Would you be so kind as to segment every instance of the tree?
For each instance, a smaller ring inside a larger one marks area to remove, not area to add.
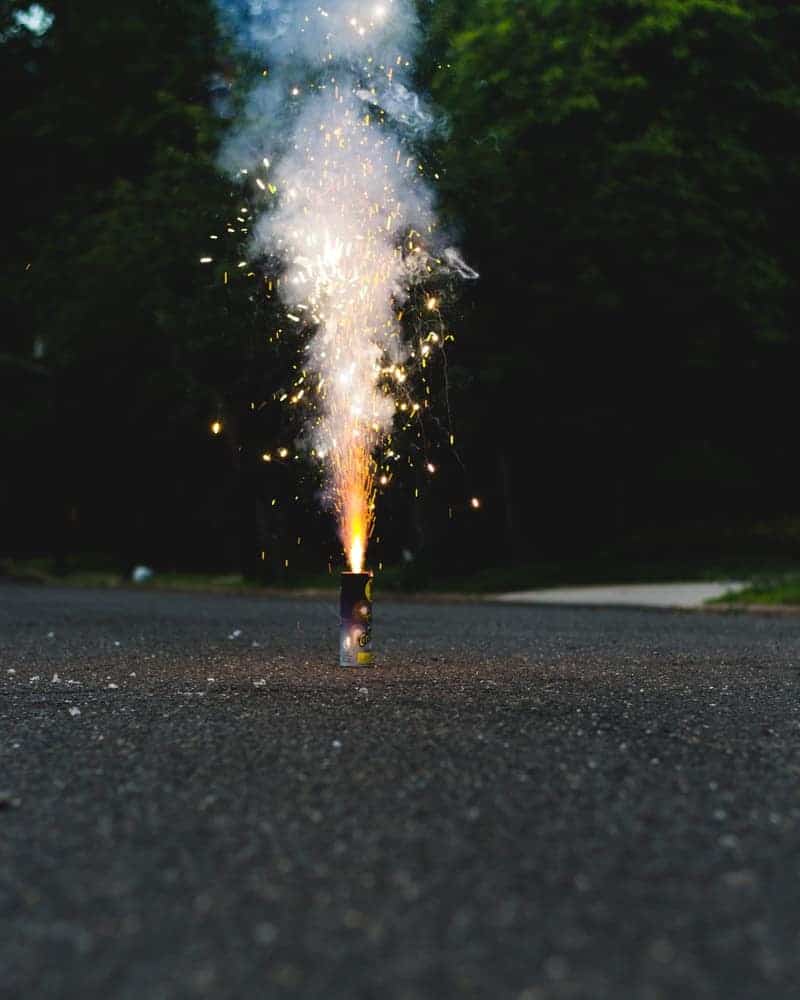
[[[488,439],[475,427],[480,454],[501,446],[510,455],[515,506],[527,509],[539,541],[559,522],[556,546],[615,528],[649,510],[653,517],[686,515],[689,509],[748,509],[767,466],[776,493],[789,487],[775,448],[776,425],[791,417],[784,371],[794,371],[798,346],[793,326],[798,252],[789,221],[797,197],[800,11],[791,5],[713,0],[534,0],[476,0],[438,3],[430,19],[435,43],[428,69],[434,96],[449,112],[453,132],[441,148],[448,208],[454,218],[468,219],[467,250],[482,276],[478,302],[461,345],[477,375],[473,390],[497,414]],[[712,449],[722,482],[665,481],[659,470],[679,452]],[[521,484],[527,478],[534,488],[522,498]]]
[[[209,82],[218,68],[217,33],[210,3],[147,1],[124,12],[94,0],[47,3],[52,22],[40,35],[14,20],[25,4],[6,4],[0,45],[3,79],[3,148],[14,150],[14,179],[7,191],[3,288],[6,312],[6,425],[13,429],[14,482],[7,498],[7,516],[27,527],[27,547],[41,547],[79,519],[81,546],[106,548],[113,539],[125,560],[152,558],[187,562],[198,548],[210,562],[230,560],[230,537],[236,534],[237,483],[231,457],[238,459],[238,443],[214,458],[207,425],[222,403],[235,412],[256,376],[245,367],[264,340],[242,284],[223,286],[221,269],[198,264],[238,198],[213,165],[222,124],[212,105]]]

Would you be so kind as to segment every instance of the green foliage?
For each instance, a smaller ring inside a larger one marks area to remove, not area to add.
[[[440,149],[446,210],[452,220],[469,219],[464,236],[469,260],[483,275],[465,335],[469,364],[477,374],[471,393],[498,415],[488,437],[482,420],[471,432],[478,454],[501,450],[509,456],[513,479],[559,499],[522,501],[519,484],[511,490],[518,532],[522,503],[551,537],[550,520],[578,519],[595,532],[621,526],[644,510],[670,519],[688,513],[671,491],[652,494],[660,467],[693,450],[698,464],[716,448],[738,451],[731,464],[750,468],[738,481],[768,479],[773,504],[791,483],[773,447],[781,437],[778,427],[792,419],[788,374],[799,360],[796,325],[798,256],[793,221],[800,167],[796,138],[800,121],[800,9],[796,5],[710,0],[440,0],[429,17],[433,42],[426,72],[434,97],[449,113],[453,130]],[[717,489],[693,491],[694,504],[750,505],[757,501],[720,481]],[[572,503],[592,480],[606,485],[588,504]]]
[[[712,603],[720,604],[747,605],[759,607],[787,607],[800,605],[800,576],[796,572],[779,575],[759,575],[753,583],[742,590],[728,593]]]
[[[0,294],[4,305],[4,354],[0,359],[3,417],[12,437],[12,465],[31,469],[25,488],[8,483],[8,493],[38,512],[39,544],[73,534],[92,546],[115,536],[123,563],[152,551],[157,557],[186,562],[196,537],[209,536],[201,547],[211,562],[239,561],[227,548],[238,533],[239,458],[251,401],[264,398],[279,367],[276,351],[267,345],[269,307],[243,278],[223,285],[224,258],[239,255],[238,247],[209,243],[209,234],[221,232],[241,196],[217,171],[214,161],[223,123],[211,104],[210,85],[222,58],[211,3],[147,1],[125,10],[94,0],[52,0],[53,25],[42,37],[13,28],[15,4],[4,4],[0,38],[1,91],[0,130],[4,149],[13,151],[14,182],[7,190]],[[224,417],[225,439],[211,443],[207,428],[211,417]],[[202,267],[198,259],[219,245],[220,266]],[[266,435],[280,424],[270,415]]]
[[[766,5],[702,0],[621,3],[598,0],[553,3],[483,0],[459,6],[460,30],[444,35],[453,23],[447,2],[437,4],[434,25],[447,66],[432,77],[433,95],[450,110],[454,134],[442,151],[451,197],[458,213],[469,200],[485,257],[521,292],[563,291],[568,276],[580,305],[617,313],[638,275],[648,280],[649,302],[674,302],[676,290],[686,313],[697,307],[700,291],[751,318],[761,333],[785,322],[784,297],[794,253],[772,228],[789,208],[792,192],[784,182],[798,167],[774,155],[796,130],[800,105],[800,56],[790,42],[800,34],[800,11]],[[545,312],[544,321],[558,322],[564,303],[557,301]]]

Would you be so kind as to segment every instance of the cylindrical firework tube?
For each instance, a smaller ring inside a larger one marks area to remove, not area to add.
[[[341,574],[340,609],[340,667],[368,666],[372,665],[372,576],[368,573],[358,573],[346,572]]]

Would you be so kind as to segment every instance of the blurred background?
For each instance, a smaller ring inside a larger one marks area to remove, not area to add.
[[[434,416],[424,454],[413,440],[394,484],[380,498],[372,564],[383,567],[386,586],[481,589],[569,582],[741,575],[790,580],[800,554],[800,501],[795,440],[800,349],[796,215],[800,178],[800,6],[737,0],[423,0],[419,83],[450,120],[424,154],[438,181],[440,215],[481,280],[441,290],[443,314],[455,339],[430,375]],[[198,262],[245,202],[214,162],[252,67],[244,63],[218,27],[212,0],[140,0],[135,5],[83,0],[0,2],[0,132],[5,163],[0,308],[0,553],[5,574],[30,578],[124,579],[141,563],[165,579],[300,585],[321,581],[342,562],[331,518],[319,508],[319,478],[294,447],[298,432],[277,400],[298,347],[273,335],[281,320],[259,277],[234,272],[247,238],[225,236],[232,271]]]

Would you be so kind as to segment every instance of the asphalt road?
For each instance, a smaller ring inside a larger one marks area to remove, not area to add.
[[[336,620],[333,602],[0,587],[0,996],[20,1000],[59,997],[147,1000],[186,998],[550,998],[797,998],[800,981],[800,618],[483,605],[375,604],[380,668],[355,672],[335,668]]]

